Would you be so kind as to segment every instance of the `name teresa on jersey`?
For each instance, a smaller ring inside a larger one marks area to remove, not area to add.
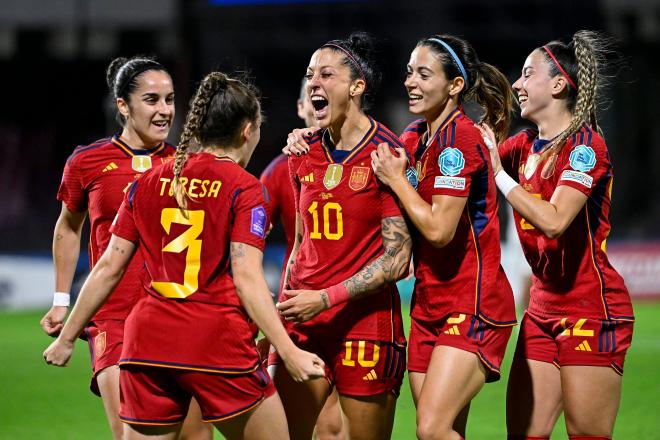
[[[183,176],[179,178],[181,182],[190,198],[197,198],[212,197],[217,198],[219,190],[223,183],[219,180],[213,180],[193,178],[191,180]],[[173,197],[172,180],[173,179],[161,177],[160,179],[161,185],[160,192],[160,196],[164,196],[166,193],[166,189],[169,197]]]

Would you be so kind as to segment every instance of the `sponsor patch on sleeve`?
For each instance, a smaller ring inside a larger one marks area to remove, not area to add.
[[[588,188],[591,188],[593,183],[593,178],[587,174],[581,172],[570,170],[563,170],[560,180],[576,182]]]
[[[265,238],[266,227],[266,223],[267,217],[266,212],[263,206],[258,206],[251,209],[251,224],[250,231],[261,238]]]
[[[461,190],[465,189],[466,182],[464,177],[456,177],[440,176],[436,176],[434,183],[434,188],[441,188]]]

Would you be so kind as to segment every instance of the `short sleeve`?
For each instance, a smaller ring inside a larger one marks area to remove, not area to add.
[[[598,137],[594,137],[593,141],[589,145],[585,144],[574,146],[565,158],[561,169],[561,173],[557,185],[566,185],[578,190],[589,197],[596,184],[610,171],[610,164],[606,144]]]
[[[265,244],[265,237],[270,224],[269,215],[269,208],[265,200],[264,195],[263,187],[261,183],[255,179],[253,182],[247,182],[243,184],[237,189],[236,194],[232,202],[233,221],[230,238],[231,242],[238,242],[247,244],[255,247],[263,251]]]
[[[111,233],[134,243],[139,243],[139,234],[135,222],[133,211],[133,202],[136,190],[137,190],[137,181],[135,181],[127,192],[116,216],[111,226],[110,231]]]
[[[434,159],[433,168],[434,178],[432,195],[447,195],[461,197],[465,197],[469,195],[472,176],[489,165],[486,158],[484,149],[480,143],[481,137],[470,132],[466,133],[457,132],[454,147],[447,147],[437,150]]]
[[[57,200],[62,201],[71,212],[82,212],[87,210],[87,195],[83,183],[83,178],[78,161],[70,158],[65,165],[64,171],[57,195]]]
[[[271,219],[272,222],[276,222],[280,217],[282,200],[281,193],[282,185],[289,185],[288,172],[288,167],[286,163],[284,165],[284,173],[280,172],[281,166],[277,158],[263,172],[260,177],[260,181],[266,189],[270,197],[269,202],[272,214]]]

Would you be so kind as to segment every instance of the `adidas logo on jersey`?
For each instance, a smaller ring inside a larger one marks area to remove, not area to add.
[[[592,350],[587,340],[585,340],[576,347],[575,348],[576,351],[586,351],[591,352]]]
[[[378,378],[377,374],[373,368],[367,375],[363,376],[363,380],[368,381],[376,380]]]
[[[103,172],[105,172],[113,170],[118,168],[118,167],[114,162],[110,162],[102,171]]]
[[[307,175],[302,177],[301,180],[301,182],[306,183],[311,183],[315,181],[313,172],[312,172]]]
[[[457,325],[453,325],[452,327],[447,330],[444,331],[444,334],[455,335],[460,335],[460,333]]]

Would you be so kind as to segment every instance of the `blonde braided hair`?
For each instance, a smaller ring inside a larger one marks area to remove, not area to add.
[[[191,103],[191,106],[186,118],[180,141],[176,151],[173,170],[174,178],[172,183],[173,193],[178,205],[181,210],[187,209],[187,201],[188,195],[184,185],[181,184],[181,173],[188,157],[188,149],[192,143],[198,140],[198,135],[200,128],[204,122],[210,104],[214,96],[219,92],[222,87],[226,87],[228,78],[224,73],[218,72],[211,72],[204,78],[197,91]]]
[[[577,132],[583,124],[587,123],[594,129],[600,132],[596,116],[600,61],[598,36],[595,32],[582,30],[574,34],[572,43],[574,50],[574,54],[577,65],[577,93],[571,121],[568,127],[556,137],[548,148],[542,155],[544,159],[551,154],[557,154],[564,145],[568,138]]]

